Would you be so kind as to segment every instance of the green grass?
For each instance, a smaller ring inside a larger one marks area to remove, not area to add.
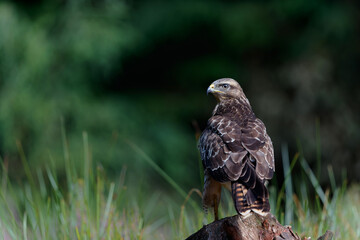
[[[173,188],[178,197],[173,197],[156,189],[150,194],[145,193],[141,190],[135,195],[130,191],[125,179],[126,171],[125,165],[115,182],[107,179],[106,174],[100,165],[94,168],[87,133],[83,134],[83,166],[82,170],[76,170],[69,155],[65,133],[63,131],[64,158],[66,177],[62,181],[55,170],[51,153],[49,157],[49,165],[37,170],[31,169],[22,150],[21,144],[18,143],[19,152],[26,175],[27,181],[17,182],[8,178],[8,163],[6,159],[1,159],[0,218],[0,236],[4,239],[183,239],[199,229],[205,223],[210,223],[214,217],[210,214],[205,216],[200,205],[201,190],[192,189],[188,194],[144,152],[135,144],[129,143],[134,152],[165,179],[164,180]],[[360,233],[360,187],[356,185],[347,188],[346,181],[338,188],[333,176],[332,167],[327,167],[332,189],[322,189],[303,156],[298,153],[290,162],[286,146],[282,147],[283,154],[285,181],[281,189],[270,186],[272,211],[283,224],[291,224],[294,230],[303,236],[310,236],[315,238],[322,234],[328,229],[335,232],[335,239],[360,239]],[[230,216],[235,214],[229,192],[224,192],[220,210],[220,217]],[[303,183],[297,184],[293,183],[292,173],[296,167],[304,173]],[[173,198],[183,198],[182,202],[178,202]],[[304,184],[307,180],[311,185]]]

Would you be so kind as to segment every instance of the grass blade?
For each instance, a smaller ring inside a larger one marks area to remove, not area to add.
[[[31,185],[31,187],[35,188],[35,182],[31,173],[30,168],[27,161],[22,145],[20,141],[16,141],[16,143],[20,156],[20,158],[22,162],[24,169],[26,175]]]
[[[69,148],[67,139],[66,135],[64,118],[62,116],[61,119],[61,130],[63,145],[64,158],[65,164],[65,168],[67,179],[68,186],[70,187],[72,182],[73,182],[72,169],[71,165],[70,160]]]
[[[133,148],[133,150],[137,153],[160,175],[175,189],[178,193],[186,199],[187,195],[187,194],[171,177],[154,162],[145,152],[136,145],[133,143],[129,141],[125,141]]]
[[[315,175],[308,164],[306,160],[302,157],[300,160],[301,165],[309,178],[316,192],[324,205],[327,206],[327,199],[324,192],[321,187]]]
[[[115,184],[113,183],[111,183],[108,197],[105,210],[104,216],[103,218],[101,227],[100,232],[100,239],[103,236],[105,229],[109,219],[108,219],[111,207],[111,202],[113,197]]]
[[[29,239],[27,237],[27,215],[28,214],[24,213],[23,226],[23,230],[24,240],[25,240]]]
[[[90,157],[88,140],[88,136],[86,132],[83,132],[83,136],[84,152],[84,190],[85,198],[89,199],[89,190],[90,182],[89,184],[90,179],[91,169],[91,161]]]
[[[285,224],[288,225],[293,222],[293,210],[294,212],[293,205],[293,200],[292,195],[293,197],[293,191],[291,174],[291,170],[289,161],[289,157],[288,148],[286,144],[282,144],[282,156],[284,173],[285,181],[284,180],[285,186],[285,207],[286,205],[285,212]]]
[[[316,128],[315,126],[316,132],[316,137],[315,135],[316,141],[316,175],[317,179],[320,179],[321,169],[321,144],[320,127],[320,122],[319,118],[316,118]]]

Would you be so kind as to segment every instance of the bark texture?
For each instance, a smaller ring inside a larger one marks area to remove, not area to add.
[[[187,240],[302,240],[291,228],[291,226],[282,226],[272,214],[268,214],[267,216],[262,216],[257,214],[253,214],[246,218],[243,218],[239,215],[237,215],[219,220],[204,226],[197,232],[188,237]],[[332,232],[328,231],[317,240],[331,240],[333,236]],[[311,238],[303,238],[307,240]]]

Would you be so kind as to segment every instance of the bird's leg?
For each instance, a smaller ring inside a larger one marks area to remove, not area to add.
[[[218,203],[216,195],[214,198],[214,213],[215,221],[219,220],[218,219]]]

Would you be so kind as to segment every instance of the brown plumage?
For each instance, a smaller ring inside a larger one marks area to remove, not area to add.
[[[208,89],[208,93],[212,93],[218,102],[208,123],[199,140],[199,148],[205,172],[205,178],[203,198],[203,204],[205,208],[214,207],[215,217],[217,220],[217,210],[220,198],[221,190],[221,185],[227,185],[231,184],[231,189],[235,207],[239,214],[246,215],[252,211],[262,214],[266,214],[270,211],[270,207],[268,197],[268,191],[265,185],[265,181],[272,178],[275,170],[273,148],[271,140],[267,134],[265,126],[261,120],[257,118],[253,112],[249,102],[239,84],[235,80],[228,78],[224,78],[213,82]]]

